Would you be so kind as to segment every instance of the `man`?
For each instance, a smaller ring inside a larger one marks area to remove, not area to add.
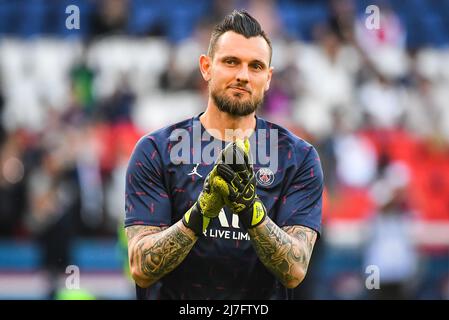
[[[131,273],[137,285],[137,295],[139,299],[157,298],[162,299],[266,299],[286,297],[287,288],[296,288],[305,277],[315,241],[320,232],[323,179],[318,154],[312,146],[281,127],[255,116],[255,111],[262,103],[264,94],[269,88],[273,70],[270,66],[272,52],[271,43],[256,20],[244,11],[234,11],[213,29],[207,56],[202,54],[199,60],[200,71],[209,88],[209,97],[206,111],[198,116],[159,130],[142,138],[137,144],[129,163],[126,185],[126,228]],[[214,151],[213,161],[203,161],[217,142],[222,146],[228,144],[220,153]],[[260,155],[262,145],[270,147],[269,166]],[[187,143],[188,156],[179,156],[179,151],[173,151],[183,143]],[[276,291],[283,291],[284,295],[275,296]]]

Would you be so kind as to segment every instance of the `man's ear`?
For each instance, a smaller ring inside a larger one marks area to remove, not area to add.
[[[269,67],[268,77],[267,82],[265,86],[264,90],[267,91],[269,90],[272,77],[274,67],[273,69],[273,67]]]
[[[208,82],[210,80],[211,76],[210,77],[211,63],[212,63],[211,59],[212,58],[207,55],[202,54],[199,59],[199,65],[200,71],[202,75],[204,80]]]

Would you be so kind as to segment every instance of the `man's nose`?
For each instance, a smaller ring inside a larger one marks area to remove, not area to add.
[[[239,69],[237,74],[236,76],[236,80],[239,82],[247,83],[249,80],[248,66],[242,65]]]

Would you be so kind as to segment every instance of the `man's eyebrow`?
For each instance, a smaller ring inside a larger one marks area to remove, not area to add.
[[[267,65],[266,63],[260,60],[256,59],[254,60],[253,60],[249,63],[257,63],[263,66],[264,67],[268,66]]]
[[[233,56],[224,56],[220,59],[223,60],[229,59],[242,60],[238,58],[239,57]]]
[[[255,60],[251,60],[249,64],[257,63],[263,66],[263,67],[267,67],[267,64],[261,60],[257,59],[253,59]],[[224,56],[219,60],[223,61],[227,59],[232,59],[236,60],[241,61],[241,59],[235,56]]]

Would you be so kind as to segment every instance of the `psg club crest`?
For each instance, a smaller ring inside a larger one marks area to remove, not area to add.
[[[261,168],[257,171],[256,175],[256,179],[258,183],[262,186],[267,186],[271,185],[274,181],[274,174],[271,169],[267,168]]]

